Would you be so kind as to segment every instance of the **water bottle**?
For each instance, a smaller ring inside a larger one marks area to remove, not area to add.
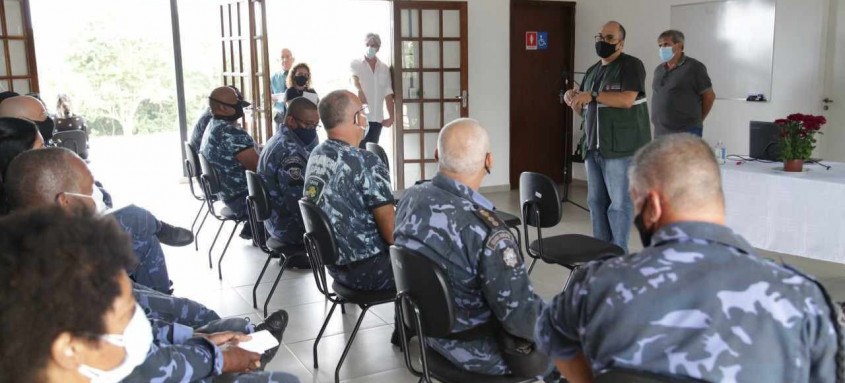
[[[714,148],[714,154],[718,163],[722,165],[726,163],[726,148],[723,142],[719,140]]]

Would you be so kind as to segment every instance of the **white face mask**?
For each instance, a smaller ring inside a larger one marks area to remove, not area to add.
[[[104,196],[100,188],[95,185],[94,184],[93,189],[92,198],[95,202],[97,213],[101,215],[105,213],[108,208],[104,201]]]
[[[80,365],[78,372],[89,379],[93,383],[115,383],[121,381],[133,371],[136,367],[144,362],[153,340],[151,325],[142,308],[136,303],[135,311],[133,316],[122,334],[112,334],[102,335],[101,339],[116,346],[124,348],[126,354],[122,362],[113,369],[106,371],[85,365]]]

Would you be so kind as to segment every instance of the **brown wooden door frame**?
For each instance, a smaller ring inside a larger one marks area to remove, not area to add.
[[[561,64],[561,68],[566,72],[565,77],[569,84],[573,84],[575,33],[575,2],[544,1],[534,0],[510,0],[510,26],[511,34],[509,51],[510,57],[510,66],[511,86],[513,86],[513,74],[516,69],[514,50],[518,47],[524,47],[525,42],[523,37],[516,33],[514,10],[516,6],[545,8],[561,14],[561,21],[572,26],[572,32],[569,39],[566,43],[569,49],[569,53]],[[564,163],[563,182],[570,183],[572,178],[571,159],[573,137],[572,110],[563,104],[563,122],[564,138],[561,148],[564,152]],[[519,186],[519,173],[514,163],[519,153],[514,153],[511,143],[509,179],[512,190]],[[513,98],[511,98],[509,107],[510,111],[510,138],[520,133],[516,113],[514,113]],[[559,179],[560,174],[546,174],[554,179]]]
[[[0,1],[0,19],[2,26],[0,29],[0,45],[1,53],[6,63],[6,71],[0,74],[0,80],[9,84],[8,90],[14,91],[22,94],[27,93],[14,88],[14,80],[29,80],[29,87],[28,92],[33,92],[38,93],[40,89],[38,78],[31,15],[29,4],[29,0],[19,0],[21,8],[21,21],[23,29],[23,35],[9,35],[6,15],[5,2]],[[11,56],[9,46],[9,41],[23,41],[26,53],[27,67],[27,75],[11,75]]]
[[[397,178],[396,189],[404,189],[405,181],[404,167],[406,163],[420,164],[422,178],[430,178],[435,174],[425,174],[425,164],[437,163],[432,159],[425,159],[424,142],[426,133],[437,133],[442,126],[432,129],[425,129],[424,103],[440,102],[440,119],[442,124],[448,123],[444,119],[444,102],[455,102],[455,99],[445,99],[444,72],[459,72],[461,76],[461,98],[460,117],[467,117],[469,113],[468,86],[468,36],[467,3],[446,1],[393,1],[393,23],[394,67],[392,71],[395,104],[394,141],[394,161]],[[419,91],[424,93],[423,76],[425,72],[440,72],[440,98],[429,99],[424,96],[416,99],[408,99],[409,103],[420,103],[420,130],[405,131],[402,111],[405,103],[403,84],[403,73],[419,73]],[[422,37],[422,10],[440,10],[440,37]],[[443,41],[460,41],[461,67],[457,70],[443,69],[444,56]],[[402,38],[401,11],[408,9],[418,9],[419,37]],[[460,38],[443,38],[443,17],[441,13],[445,10],[456,10],[460,12]],[[440,41],[440,63],[438,69],[423,69],[423,41]],[[403,69],[402,40],[407,41],[411,40],[419,43],[419,67],[407,70]],[[405,160],[404,155],[404,136],[407,133],[419,134],[420,146],[420,160]]]
[[[272,121],[272,105],[269,87],[269,61],[266,34],[266,9],[264,0],[225,0],[219,4],[220,16],[222,75],[223,84],[238,87],[242,93],[244,98],[253,104],[252,119],[244,118],[245,128],[258,144],[263,143],[273,134]],[[244,52],[247,48],[249,56],[245,66]],[[242,24],[245,16],[247,24]],[[255,16],[260,13],[260,20]]]

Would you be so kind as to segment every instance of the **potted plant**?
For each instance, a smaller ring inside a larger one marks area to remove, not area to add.
[[[779,142],[781,150],[780,158],[784,164],[784,171],[793,172],[802,172],[804,161],[809,160],[812,153],[815,148],[816,139],[815,134],[822,134],[819,129],[827,122],[824,116],[819,116],[800,114],[790,114],[786,119],[779,119],[774,122],[780,126],[780,135]]]

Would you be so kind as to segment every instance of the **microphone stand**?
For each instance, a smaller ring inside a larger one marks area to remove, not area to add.
[[[573,156],[572,152],[573,134],[572,130],[564,133],[564,158],[563,181],[561,205],[569,203],[579,208],[584,211],[589,212],[589,209],[569,199],[569,189],[572,182],[572,168]],[[561,103],[565,105],[563,101],[563,95],[570,87],[570,82],[574,85],[579,85],[570,77],[574,77],[574,73],[579,73],[583,74],[583,72],[569,72],[568,70],[564,70],[561,75],[561,86],[560,91]],[[567,115],[571,120],[571,115],[565,112],[565,119]]]

